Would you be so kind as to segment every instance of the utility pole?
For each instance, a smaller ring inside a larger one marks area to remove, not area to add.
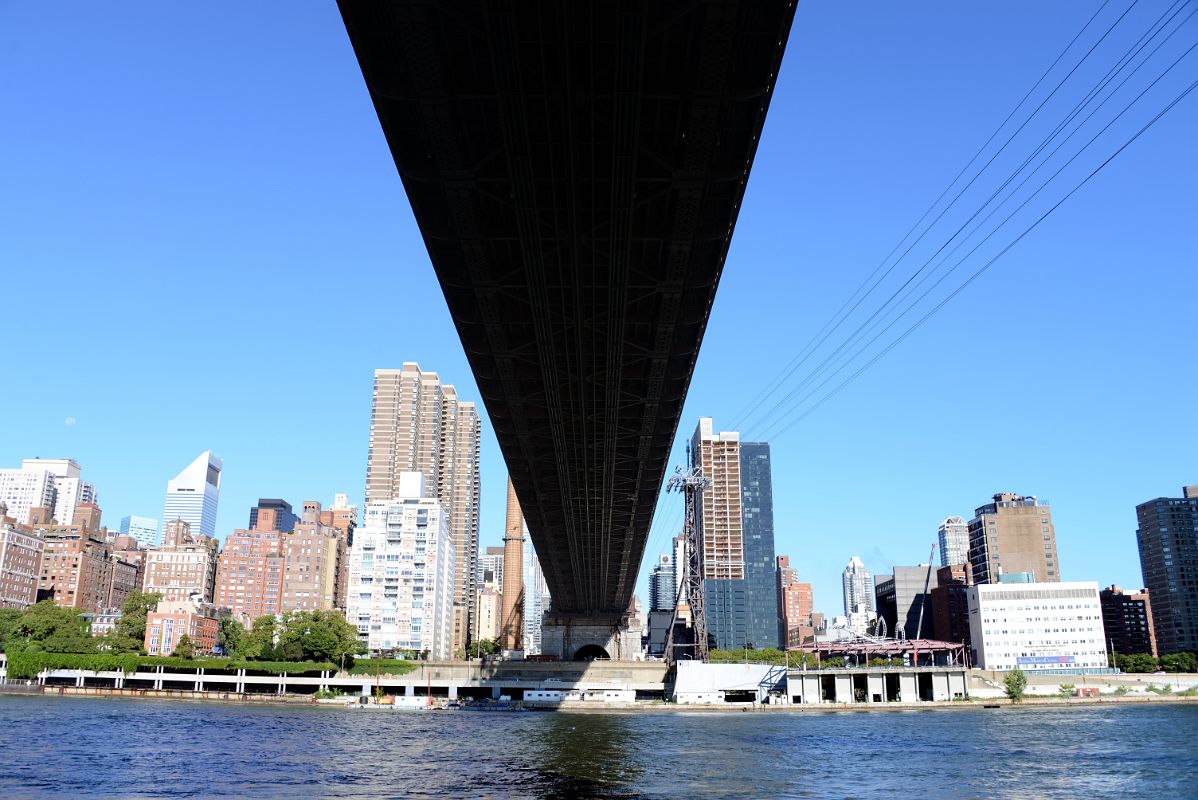
[[[692,467],[686,470],[676,466],[675,474],[667,481],[666,492],[680,492],[685,500],[683,533],[687,552],[687,563],[680,594],[685,597],[691,612],[694,638],[693,655],[695,660],[706,661],[708,654],[707,630],[703,602],[703,557],[701,539],[695,520],[695,497],[698,491],[711,485],[711,480],[702,475],[700,467]],[[677,660],[673,649],[683,646],[672,643],[674,627],[671,623],[666,645],[666,657],[671,663]],[[675,605],[675,618],[678,611]]]

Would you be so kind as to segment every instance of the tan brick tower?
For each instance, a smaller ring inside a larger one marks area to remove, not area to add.
[[[500,650],[523,650],[524,577],[523,572],[523,515],[510,477],[507,488],[507,507],[504,542],[504,554]]]

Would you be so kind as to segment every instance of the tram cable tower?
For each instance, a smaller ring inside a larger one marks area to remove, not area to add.
[[[695,518],[696,493],[711,486],[711,479],[703,476],[700,467],[695,466],[685,470],[680,465],[666,484],[667,492],[678,492],[684,496],[684,518],[683,539],[686,556],[686,564],[675,602],[673,619],[668,632],[664,651],[667,662],[672,664],[678,660],[676,651],[680,648],[692,648],[692,660],[706,661],[708,654],[708,639],[703,600],[703,562],[702,541]],[[692,624],[693,643],[674,642],[676,624],[678,620],[678,608],[683,598],[689,606]]]

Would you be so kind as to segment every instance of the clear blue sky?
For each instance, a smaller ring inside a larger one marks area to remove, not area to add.
[[[98,488],[108,524],[129,513],[160,516],[166,480],[210,447],[226,461],[219,531],[243,526],[256,496],[330,501],[334,493],[363,491],[372,371],[411,360],[478,396],[333,2],[74,4],[69,14],[45,2],[0,3],[0,291],[6,343],[0,399],[0,464],[14,467],[23,456],[74,457]],[[1198,430],[1195,425],[1198,258],[1198,96],[1191,96],[928,323],[827,403],[773,442],[777,546],[815,586],[817,608],[836,613],[840,605],[839,570],[856,553],[876,572],[924,560],[943,516],[970,513],[998,490],[1034,494],[1052,501],[1064,577],[1140,586],[1133,505],[1198,481]],[[681,427],[680,443],[704,414],[724,429],[885,257],[1097,7],[1098,3],[865,3],[801,2]],[[1079,164],[1093,165],[1198,74],[1198,54],[1189,56]],[[497,545],[503,522],[504,468],[488,424],[483,437],[482,542]],[[1141,3],[1078,76],[1088,85],[1166,8],[1161,1]],[[1191,18],[1150,64],[1164,66],[1196,40],[1198,28]],[[670,496],[654,530],[649,553],[665,548],[680,501]],[[1102,28],[1127,6],[1114,2],[1102,15]]]

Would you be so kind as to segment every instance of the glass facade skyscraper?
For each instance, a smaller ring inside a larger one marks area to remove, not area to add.
[[[121,518],[119,530],[121,534],[130,536],[144,547],[153,547],[161,544],[161,540],[158,520],[134,515]]]
[[[164,507],[164,524],[179,519],[188,522],[192,533],[216,538],[216,521],[223,461],[210,451],[204,451],[178,475],[168,483]]]
[[[696,494],[696,521],[703,547],[704,611],[710,646],[720,649],[778,647],[779,642],[777,593],[776,587],[771,474],[769,444],[740,441],[737,432],[714,433],[711,418],[702,418],[692,440],[691,460],[712,483]]]

